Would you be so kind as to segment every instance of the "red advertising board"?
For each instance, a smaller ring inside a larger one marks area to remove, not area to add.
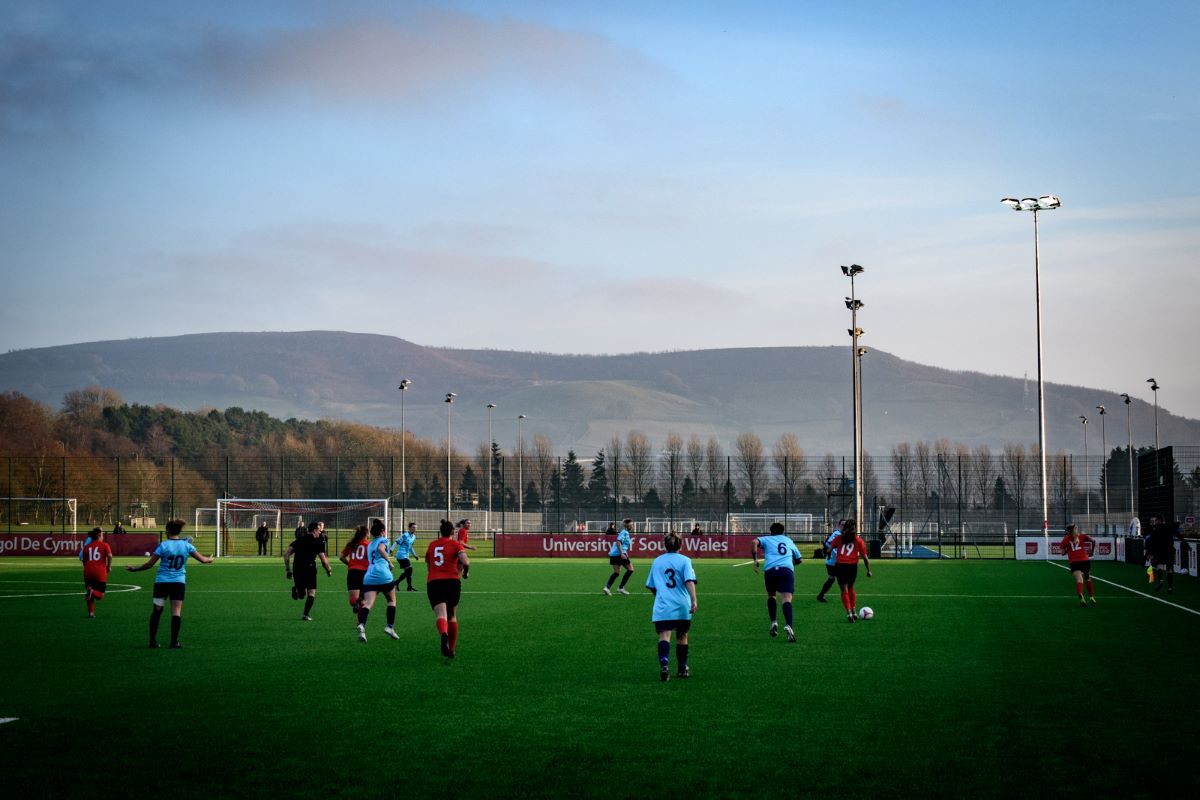
[[[599,534],[530,534],[498,533],[495,538],[495,557],[607,557],[616,539]],[[757,536],[740,534],[720,535],[683,535],[681,553],[692,558],[749,558]],[[632,540],[632,557],[655,557],[665,552],[661,535],[633,535]]]
[[[86,534],[41,534],[23,533],[21,534],[0,534],[0,556],[77,556],[86,539]],[[160,540],[158,533],[137,533],[111,536],[105,536],[115,556],[126,556],[131,555],[142,556],[156,548]]]

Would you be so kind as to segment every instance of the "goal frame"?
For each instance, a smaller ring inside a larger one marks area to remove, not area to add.
[[[53,511],[55,505],[69,513],[70,525],[68,532],[72,534],[78,534],[78,508],[77,497],[0,497],[0,503],[4,504],[21,503],[41,503],[50,506]],[[64,523],[66,518],[66,513],[64,513]]]
[[[368,519],[382,519],[386,525],[390,517],[390,498],[259,498],[223,497],[216,500],[214,556],[220,557],[226,554],[228,528],[227,517],[232,507],[256,515],[276,514],[281,527],[284,515],[308,516],[333,515],[342,513],[342,509],[352,510],[360,507],[373,506],[382,513],[368,514]]]

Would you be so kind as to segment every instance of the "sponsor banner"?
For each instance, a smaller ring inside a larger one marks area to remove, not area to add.
[[[495,539],[495,557],[574,557],[607,558],[616,539],[599,534],[527,534],[497,533]],[[749,558],[757,536],[739,534],[721,535],[706,534],[702,535],[683,535],[680,553],[692,558]],[[631,554],[635,558],[655,557],[665,552],[661,535],[636,535],[632,536]]]
[[[0,556],[64,556],[77,557],[86,539],[86,534],[0,534]],[[115,556],[126,556],[130,555],[143,556],[156,548],[160,540],[158,533],[139,534],[108,535],[106,539]]]
[[[1045,541],[1042,536],[1017,536],[1016,541],[1016,559],[1021,560],[1046,560],[1047,556],[1044,552]],[[1100,536],[1092,537],[1093,541],[1092,550],[1089,556],[1094,560],[1116,560],[1117,548],[1116,538]],[[1066,555],[1061,546],[1062,535],[1056,535],[1049,538],[1049,560],[1066,560]]]

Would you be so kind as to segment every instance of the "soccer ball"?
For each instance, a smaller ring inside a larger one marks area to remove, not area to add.
[[[874,614],[873,609],[869,607],[863,607],[859,612],[859,618],[862,620],[869,620],[873,618]]]
[[[143,554],[147,557],[148,557],[151,555],[148,551]]]

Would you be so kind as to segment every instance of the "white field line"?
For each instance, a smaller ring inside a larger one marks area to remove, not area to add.
[[[1093,575],[1092,579],[1124,590],[1142,597],[1150,599],[1195,615],[1200,616],[1200,611],[1165,600],[1157,596],[1140,591]],[[1068,571],[1068,567],[1052,561],[1045,562]]]
[[[735,567],[740,567],[752,564],[755,563],[752,561],[746,561],[744,562],[736,563],[731,566]]]
[[[87,592],[80,591],[78,592],[63,592],[23,594],[0,595],[0,599],[6,599],[69,596],[84,596]],[[77,581],[22,581],[0,580],[0,584],[31,584],[41,586],[47,584],[66,584],[77,585]],[[127,593],[141,590],[141,586],[114,583],[108,586],[113,587],[125,587],[118,589],[110,588],[106,594]]]
[[[19,718],[11,717],[4,717],[0,719],[0,724],[5,724],[13,722],[18,721]]]

